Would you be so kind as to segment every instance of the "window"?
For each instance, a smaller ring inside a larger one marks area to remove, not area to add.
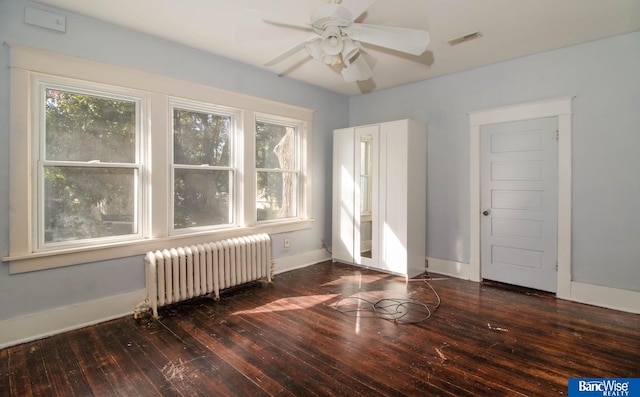
[[[311,228],[310,130],[312,110],[92,61],[11,45],[10,180],[9,255],[1,259],[10,264],[10,273],[16,273],[145,254],[152,250],[203,243],[250,233],[282,233]]]
[[[299,126],[285,123],[258,119],[256,123],[256,135],[255,139],[256,155],[256,199],[257,221],[265,221],[297,217],[298,210],[299,162],[299,148],[298,144]]]
[[[86,90],[79,86],[71,87],[46,81],[38,81],[39,110],[36,114],[42,119],[40,132],[37,180],[37,246],[41,249],[64,244],[116,239],[138,234],[140,214],[139,192],[141,169],[139,150],[140,99],[106,91]]]
[[[193,105],[173,103],[173,122],[173,230],[202,227],[232,225],[235,221],[234,190],[236,172],[234,166],[233,137],[235,133],[236,115],[207,107],[201,104],[197,107]]]

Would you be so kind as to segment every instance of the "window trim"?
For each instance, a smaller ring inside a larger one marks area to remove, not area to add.
[[[313,221],[311,213],[311,168],[310,147],[313,110],[154,74],[76,57],[53,53],[8,43],[10,50],[10,162],[12,166],[10,171],[9,255],[1,259],[8,263],[11,274],[139,255],[151,250],[195,244],[259,232],[270,233],[282,233],[311,228]],[[142,110],[146,116],[142,128],[150,128],[141,143],[150,149],[145,155],[153,173],[146,169],[146,191],[143,199],[150,204],[143,214],[145,224],[141,226],[146,236],[134,240],[40,252],[35,251],[33,236],[34,229],[33,186],[25,181],[32,181],[34,148],[34,121],[32,112],[34,79],[39,76],[53,76],[143,92],[147,99]],[[170,182],[167,158],[171,144],[169,98],[179,98],[236,109],[240,111],[239,126],[242,130],[239,175],[240,185],[245,190],[237,197],[243,204],[239,209],[237,226],[219,230],[195,231],[189,234],[170,235],[167,212],[169,201],[167,194],[153,194],[154,191],[167,191]],[[255,184],[252,139],[256,114],[301,120],[301,150],[302,172],[300,183],[301,205],[298,218],[266,224],[257,224],[255,218]]]

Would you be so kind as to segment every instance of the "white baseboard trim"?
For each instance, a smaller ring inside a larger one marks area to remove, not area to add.
[[[558,291],[556,295],[559,299],[563,299],[611,309],[640,314],[640,292],[613,288],[577,282],[573,281],[569,281],[570,275],[558,273],[558,277],[563,277],[568,280],[562,285],[570,285],[570,291]],[[434,258],[427,257],[429,265],[426,271],[467,280],[472,280],[469,264]]]
[[[577,282],[573,281],[571,284],[571,296],[570,300],[583,303],[633,313],[640,314],[640,292],[613,288]]]
[[[567,272],[563,272],[559,270],[557,273],[557,286],[556,297],[562,299],[571,300],[571,287],[572,283],[571,278],[571,274]]]
[[[428,265],[427,271],[452,277],[457,278],[468,280],[473,280],[471,273],[470,264],[435,258],[427,257]]]
[[[0,348],[11,346],[43,338],[63,332],[81,328],[117,318],[133,314],[135,306],[146,298],[146,288],[124,294],[103,298],[47,311],[0,321]]]
[[[275,266],[275,274],[283,273],[288,271],[302,268],[331,259],[331,255],[324,249],[318,249],[320,250],[311,251],[300,254],[278,258],[274,258]]]

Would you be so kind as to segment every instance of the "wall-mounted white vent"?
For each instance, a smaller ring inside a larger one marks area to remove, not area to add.
[[[25,7],[25,23],[61,32],[66,32],[66,18],[65,16],[39,9],[30,7]]]

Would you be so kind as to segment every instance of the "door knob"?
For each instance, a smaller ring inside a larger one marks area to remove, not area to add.
[[[488,216],[490,214],[490,210],[485,210],[481,213],[485,216]]]

